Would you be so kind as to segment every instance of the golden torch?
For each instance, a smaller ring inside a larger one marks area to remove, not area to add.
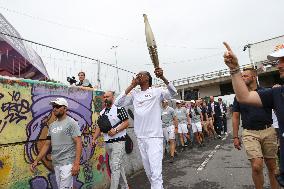
[[[159,68],[159,62],[157,48],[156,42],[150,25],[148,21],[147,15],[145,14],[143,14],[145,26],[145,32],[147,45],[151,59],[155,69],[158,68]]]

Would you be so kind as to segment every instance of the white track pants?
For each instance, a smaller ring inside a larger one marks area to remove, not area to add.
[[[141,155],[144,168],[147,176],[151,184],[151,189],[163,189],[162,170],[163,149],[163,138],[157,138],[139,138],[137,139],[139,148]]]

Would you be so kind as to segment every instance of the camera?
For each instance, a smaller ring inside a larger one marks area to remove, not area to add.
[[[77,82],[77,81],[74,76],[70,77],[67,77],[67,81],[68,81],[70,85],[72,85]]]

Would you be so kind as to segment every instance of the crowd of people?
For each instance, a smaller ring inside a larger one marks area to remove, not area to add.
[[[181,146],[181,152],[187,148],[191,148],[195,145],[199,148],[205,146],[205,140],[221,139],[221,135],[227,135],[227,107],[225,103],[223,103],[222,98],[218,98],[218,102],[214,101],[214,97],[210,95],[210,99],[208,102],[204,99],[190,100],[189,102],[180,100],[175,100],[171,99],[171,104],[173,103],[176,105],[169,106],[169,100],[162,100],[162,125],[165,143],[165,152],[170,152],[170,163],[173,163],[175,155],[177,154],[176,146]]]
[[[107,91],[104,95],[105,108],[101,111],[96,130],[93,137],[93,145],[97,145],[97,139],[102,132],[110,158],[111,178],[110,189],[124,188],[129,189],[122,162],[125,152],[126,129],[129,125],[127,113],[123,107],[133,105],[134,111],[134,129],[144,168],[152,189],[163,189],[162,164],[166,144],[170,155],[170,162],[173,163],[177,153],[176,146],[180,145],[181,153],[194,145],[201,149],[207,140],[221,139],[221,135],[227,135],[227,107],[220,97],[217,103],[211,95],[208,102],[203,99],[192,100],[188,102],[173,99],[177,92],[175,87],[166,79],[161,68],[156,68],[154,74],[163,81],[167,88],[157,87],[152,87],[152,75],[146,71],[139,72],[126,90],[115,99],[113,92]],[[240,117],[241,117],[243,130],[242,137],[248,159],[251,163],[253,181],[257,189],[263,188],[264,181],[263,170],[263,161],[267,165],[271,188],[275,189],[284,185],[284,133],[284,110],[283,86],[276,86],[270,89],[263,89],[258,86],[256,80],[256,73],[253,68],[240,70],[237,58],[227,43],[223,43],[227,50],[224,55],[224,61],[229,68],[232,76],[232,83],[236,96],[233,106],[233,137],[235,149],[241,149],[241,141],[239,134]],[[72,176],[78,174],[81,151],[81,134],[78,128],[78,123],[66,115],[68,103],[65,99],[59,98],[51,102],[57,120],[50,125],[46,143],[32,165],[31,170],[33,171],[52,145],[52,157],[57,180],[58,188],[72,188]],[[269,55],[268,59],[277,61],[281,79],[284,78],[284,47]],[[280,143],[280,165],[279,174],[275,177],[277,167],[276,160],[278,139]],[[272,117],[273,111],[277,117],[279,126],[279,136],[272,126]],[[168,106],[170,101],[176,103],[172,107]]]

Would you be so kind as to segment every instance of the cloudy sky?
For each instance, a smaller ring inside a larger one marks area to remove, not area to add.
[[[249,63],[248,52],[241,52],[244,45],[278,36],[283,35],[283,25],[284,19],[283,14],[284,0],[179,0],[175,1],[165,0],[120,0],[105,0],[101,1],[93,0],[50,0],[46,1],[30,0],[0,0],[0,11],[24,38],[97,59],[110,64],[115,64],[114,51],[110,48],[117,45],[117,56],[118,66],[134,72],[145,70],[153,72],[153,67],[146,46],[144,28],[143,13],[147,14],[158,45],[159,59],[167,77],[171,80],[225,68],[222,59],[222,55],[224,51],[222,41],[228,41],[239,57],[241,65]],[[52,78],[64,81],[67,75],[74,75],[81,70],[86,71],[89,78],[93,83],[97,80],[97,63],[81,59],[68,55],[51,51],[40,47],[32,46],[43,58]],[[101,76],[104,89],[117,88],[117,78],[115,69],[102,67]],[[121,85],[124,89],[130,81],[132,75],[119,71]]]

